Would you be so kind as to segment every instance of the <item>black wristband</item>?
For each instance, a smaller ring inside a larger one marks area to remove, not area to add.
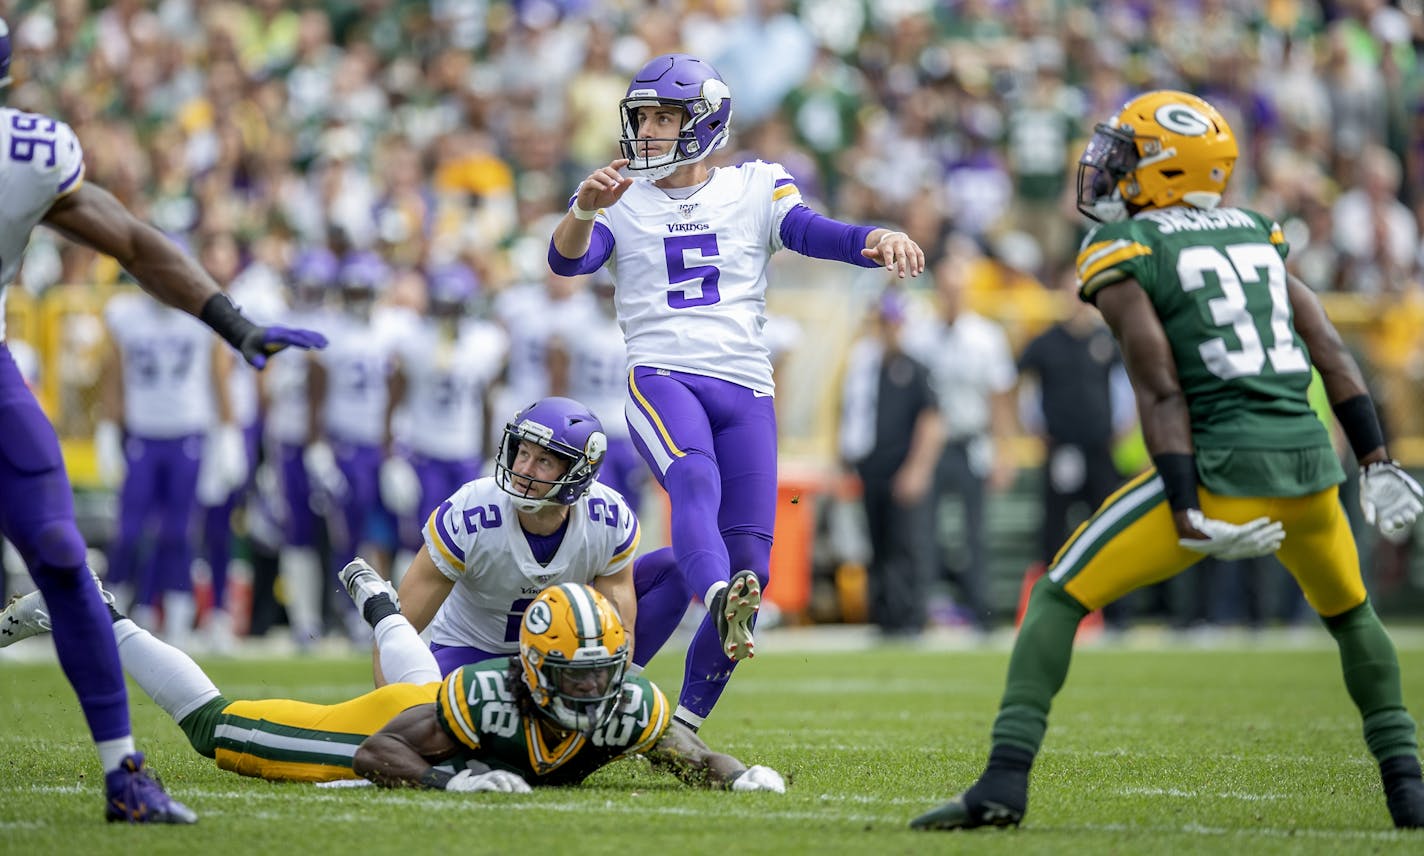
[[[1154,464],[1162,480],[1166,497],[1170,506],[1174,512],[1200,508],[1197,492],[1198,481],[1195,454],[1179,453],[1165,453],[1153,456]]]
[[[431,789],[444,790],[447,784],[454,778],[454,774],[444,770],[440,770],[432,766],[424,771],[420,776],[418,780],[420,785]]]
[[[1362,394],[1333,405],[1332,409],[1349,441],[1357,460],[1361,459],[1386,444],[1376,410],[1369,394]]]
[[[243,341],[258,327],[253,322],[246,318],[226,294],[218,293],[210,297],[204,304],[198,317],[233,347],[241,351]]]

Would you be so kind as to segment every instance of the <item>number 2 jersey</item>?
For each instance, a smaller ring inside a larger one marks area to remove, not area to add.
[[[84,168],[83,151],[75,134],[68,125],[48,117],[0,107],[0,191],[5,201],[0,210],[0,340],[4,334],[4,316],[3,305],[5,289],[17,274],[32,231],[58,199],[77,190],[83,184]]]
[[[571,582],[591,585],[597,577],[615,574],[630,566],[639,543],[641,529],[619,493],[597,482],[571,507],[563,539],[547,565],[539,564],[521,527],[511,497],[489,476],[467,483],[433,511],[424,528],[424,543],[438,570],[455,584],[430,624],[430,642],[448,646],[473,647],[492,653],[508,654],[517,651],[519,621],[527,604],[546,587]]]
[[[1128,277],[1136,280],[1149,296],[1172,348],[1179,380],[1187,399],[1201,483],[1217,494],[1241,496],[1303,496],[1339,483],[1344,476],[1327,430],[1306,399],[1313,372],[1307,348],[1293,326],[1284,260],[1289,249],[1279,226],[1255,211],[1232,208],[1205,210],[1179,206],[1141,212],[1129,220],[1100,225],[1087,236],[1076,260],[1080,297],[1092,303],[1101,288]]]
[[[643,676],[626,677],[621,700],[610,720],[589,735],[570,733],[551,743],[539,723],[539,714],[522,715],[513,692],[507,684],[511,660],[506,658],[463,666],[446,677],[440,686],[437,701],[439,724],[462,748],[452,762],[457,771],[469,760],[477,760],[489,766],[518,773],[532,786],[574,785],[618,757],[645,752],[658,742],[670,723],[669,703],[661,690]]]

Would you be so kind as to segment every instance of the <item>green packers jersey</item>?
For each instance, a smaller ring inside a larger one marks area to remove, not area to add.
[[[1205,210],[1181,206],[1141,212],[1132,219],[1098,226],[1086,239],[1076,261],[1081,298],[1092,302],[1101,288],[1130,277],[1147,292],[1171,344],[1180,383],[1187,398],[1202,484],[1216,493],[1243,496],[1298,496],[1321,490],[1344,479],[1326,428],[1311,408],[1307,394],[1313,370],[1307,348],[1293,326],[1284,260],[1289,250],[1279,226],[1253,211],[1231,208]]]
[[[443,728],[463,749],[452,761],[457,771],[470,759],[519,774],[531,785],[574,785],[619,756],[641,753],[654,746],[670,723],[669,703],[659,688],[641,676],[625,678],[623,697],[612,718],[589,736],[573,732],[550,744],[536,715],[522,715],[515,695],[506,683],[511,657],[465,666],[451,673],[441,683],[437,700],[438,718]]]

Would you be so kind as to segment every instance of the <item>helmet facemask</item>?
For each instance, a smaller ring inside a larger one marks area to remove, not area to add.
[[[620,144],[622,154],[629,162],[625,169],[631,177],[656,180],[669,176],[679,167],[700,161],[727,143],[732,112],[731,93],[726,84],[709,65],[687,55],[674,54],[654,58],[639,71],[619,106],[622,129]],[[661,107],[682,111],[682,123],[675,138],[639,138],[638,109]],[[669,143],[671,147],[664,154],[648,155],[646,146],[649,142]]]
[[[512,496],[517,509],[528,514],[547,507],[574,505],[596,478],[607,449],[607,439],[598,420],[582,406],[567,399],[548,398],[528,407],[506,425],[496,459],[495,478],[497,486]],[[514,471],[522,441],[550,452],[569,464],[561,475],[552,479],[540,479]]]
[[[519,664],[524,685],[539,713],[561,730],[579,732],[587,736],[609,721],[621,704],[629,653],[628,636],[614,607],[603,595],[587,585],[567,583],[545,589],[525,610],[519,632]]]
[[[1139,157],[1135,139],[1131,133],[1107,124],[1095,125],[1094,133],[1079,161],[1077,199],[1077,208],[1082,214],[1100,222],[1112,222],[1124,219],[1129,215],[1128,205],[1120,189],[1120,183],[1131,176],[1138,165]]]

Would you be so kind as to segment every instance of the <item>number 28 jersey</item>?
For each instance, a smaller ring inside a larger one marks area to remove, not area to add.
[[[1101,225],[1087,236],[1076,262],[1081,297],[1091,303],[1100,289],[1123,278],[1134,278],[1149,296],[1169,340],[1188,407],[1201,480],[1210,490],[1227,495],[1270,496],[1306,495],[1337,483],[1344,477],[1325,427],[1307,402],[1313,367],[1305,344],[1293,326],[1284,259],[1289,249],[1279,226],[1255,211],[1232,208],[1204,210],[1178,206],[1141,212],[1128,220]]]
[[[440,685],[437,701],[438,719],[442,727],[462,748],[453,760],[458,770],[469,759],[519,774],[531,785],[574,785],[618,757],[647,751],[660,740],[670,723],[669,703],[659,688],[644,677],[626,677],[621,701],[609,721],[588,736],[573,732],[554,744],[547,741],[536,714],[521,714],[515,695],[507,684],[511,658],[464,666],[449,674]]]
[[[615,244],[608,264],[616,282],[615,299],[628,350],[628,365],[672,369],[724,379],[766,393],[773,392],[772,367],[762,332],[765,322],[766,269],[772,255],[782,247],[780,228],[783,218],[802,198],[789,173],[779,164],[754,161],[731,167],[720,167],[686,198],[677,198],[648,181],[636,181],[616,205],[601,210],[596,217],[612,231]]]

